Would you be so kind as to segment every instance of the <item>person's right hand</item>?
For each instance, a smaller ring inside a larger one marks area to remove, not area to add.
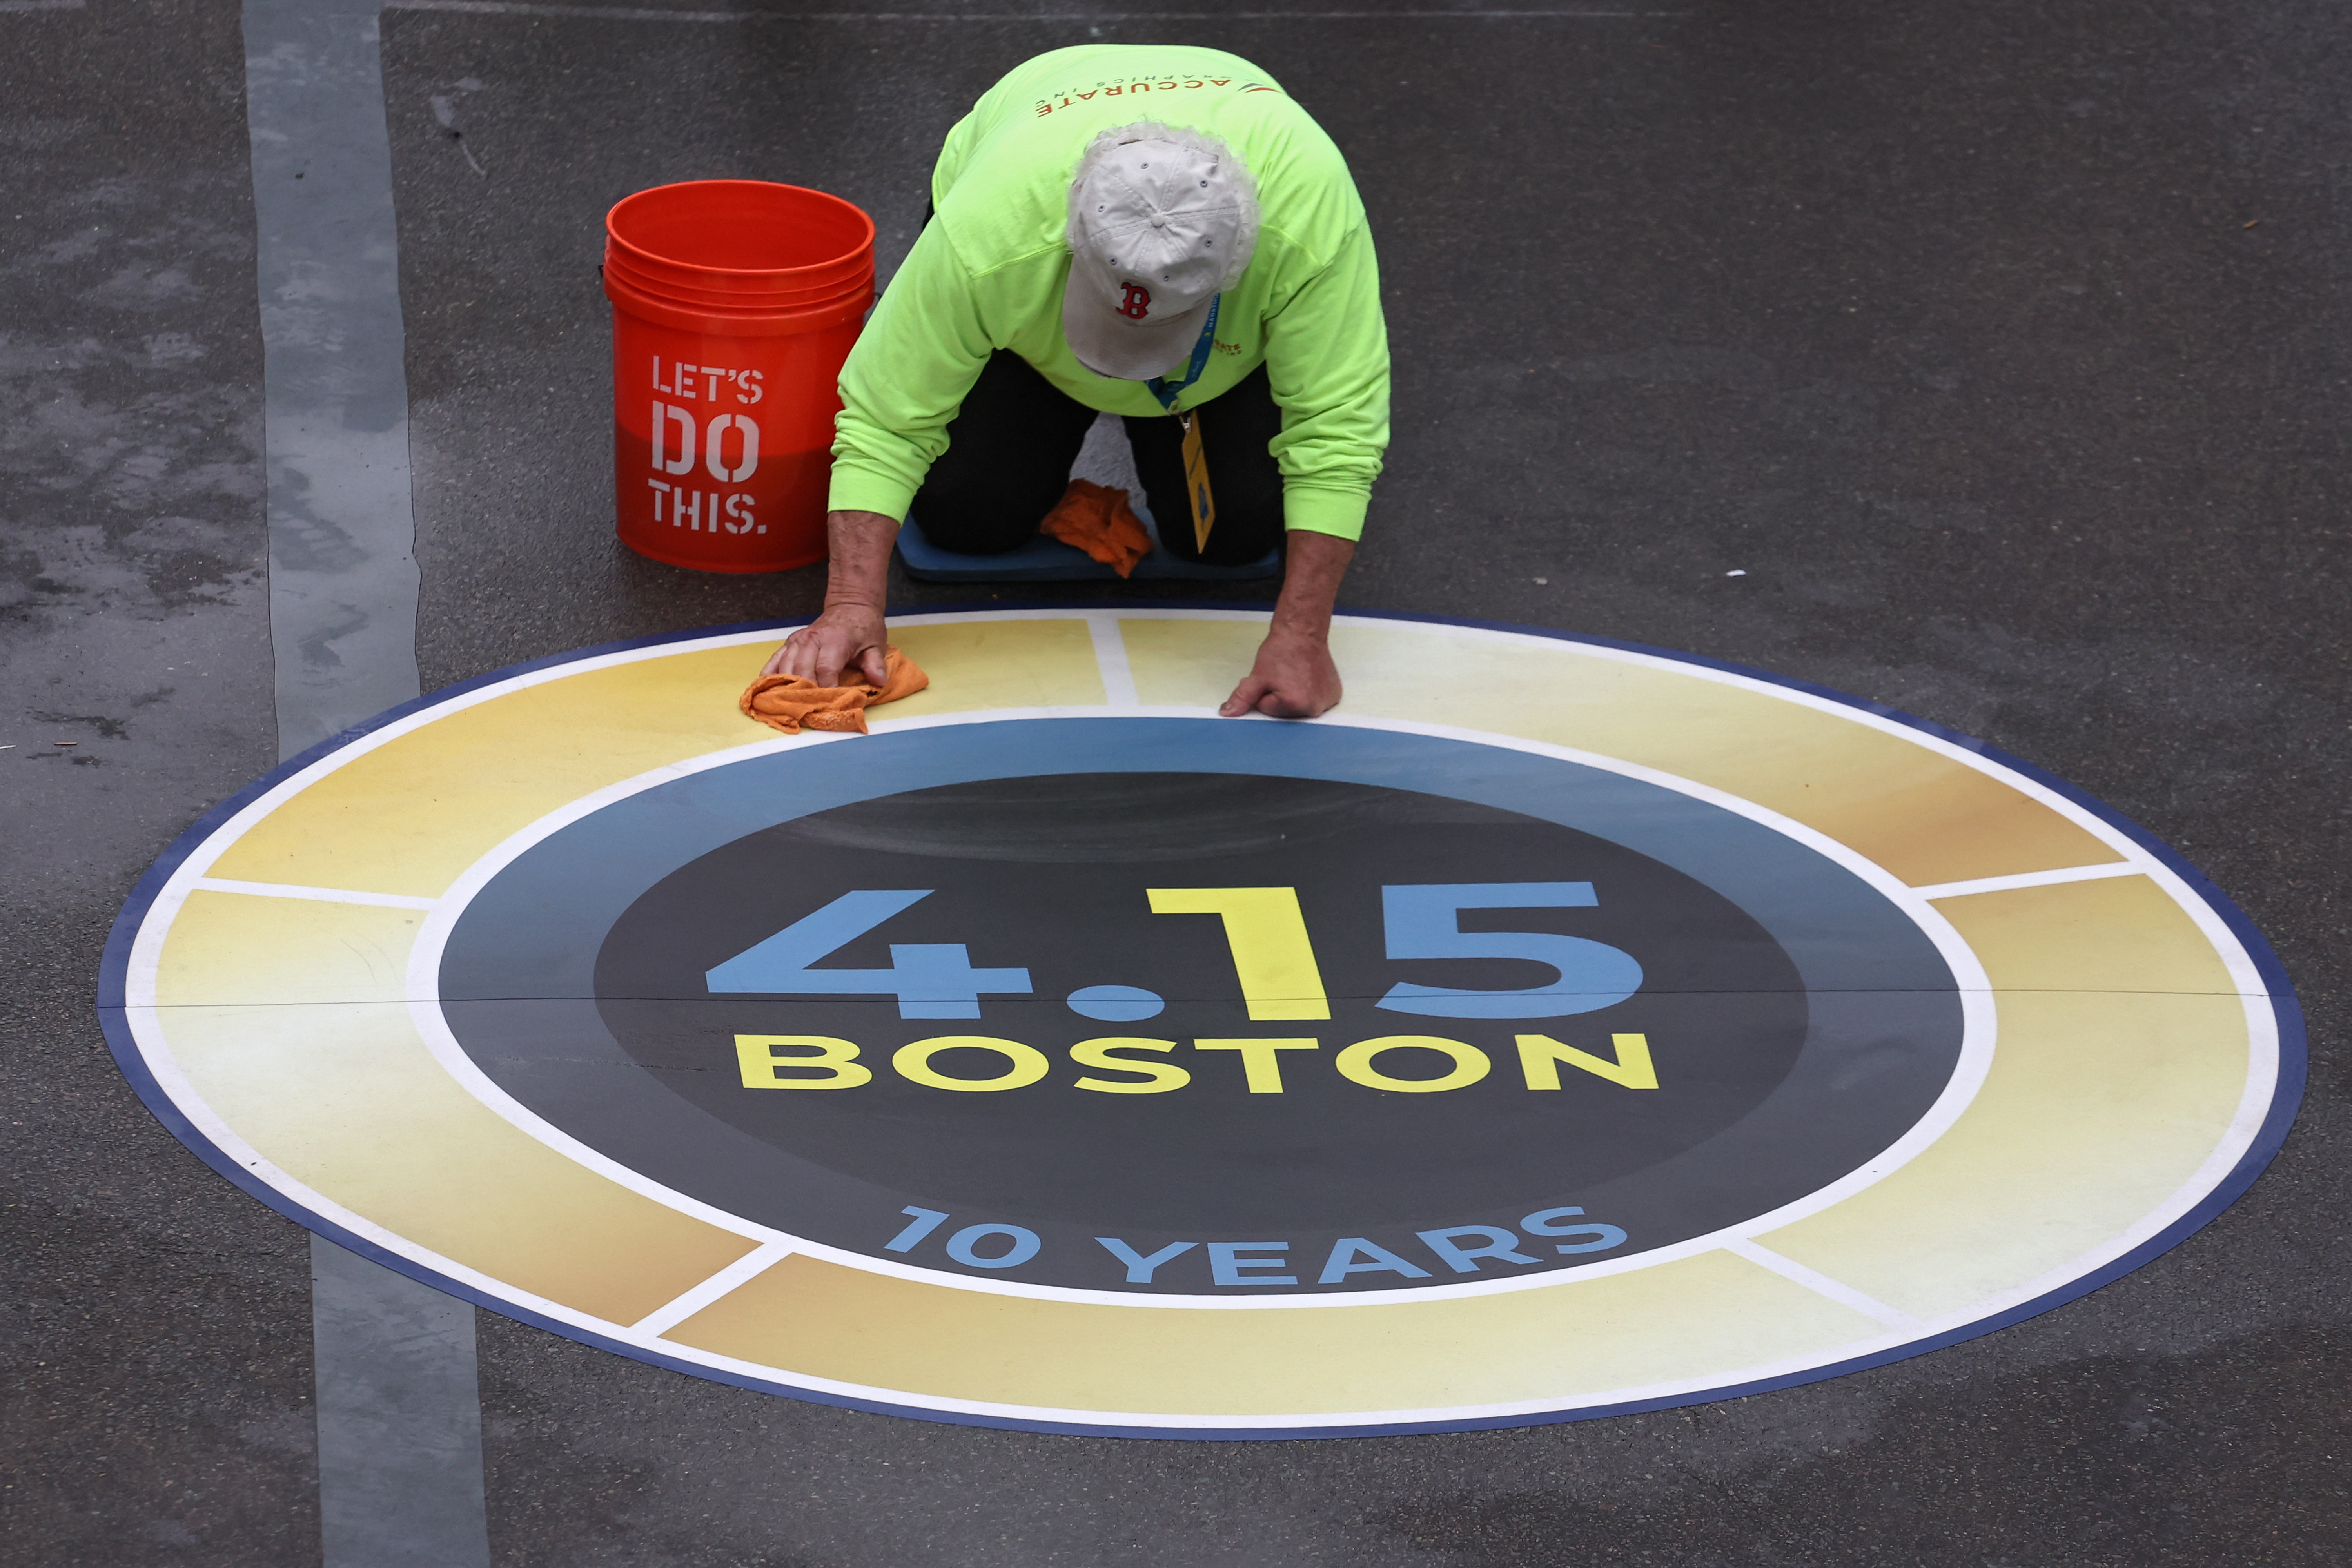
[[[803,676],[822,687],[841,686],[845,672],[855,671],[874,687],[886,685],[887,629],[881,611],[858,603],[829,605],[814,623],[791,634],[767,662],[761,673]]]

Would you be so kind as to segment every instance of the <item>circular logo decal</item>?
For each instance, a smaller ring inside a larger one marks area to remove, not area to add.
[[[1221,681],[1259,630],[1237,613],[1133,610],[918,615],[895,624],[932,689],[874,712],[871,736],[774,736],[731,707],[775,628],[689,637],[562,658],[434,696],[285,769],[187,836],[131,900],[110,955],[106,1005],[119,1056],[152,1106],[225,1173],[346,1245],[527,1321],[680,1369],[812,1398],[993,1425],[1176,1436],[1278,1436],[1510,1425],[1725,1396],[1908,1354],[2049,1308],[2170,1246],[2244,1188],[2284,1134],[2302,1070],[2291,995],[2259,938],[2194,872],[2110,813],[1963,740],[1852,700],[1689,658],[1535,633],[1358,616],[1336,629],[1349,701],[1313,724],[1214,719]]]

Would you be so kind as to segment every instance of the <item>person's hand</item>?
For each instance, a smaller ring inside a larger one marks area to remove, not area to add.
[[[1261,645],[1250,673],[1243,679],[1219,710],[1221,716],[1234,717],[1254,711],[1277,718],[1305,719],[1318,717],[1340,701],[1343,684],[1324,637],[1289,629],[1276,624]]]
[[[823,688],[843,685],[845,673],[860,673],[868,683],[877,687],[887,684],[886,664],[887,631],[881,610],[861,604],[840,604],[828,606],[814,623],[793,633],[763,666],[762,675],[786,674],[805,677]]]
[[[845,672],[856,672],[876,688],[887,685],[887,636],[883,612],[892,544],[899,521],[877,513],[836,510],[828,514],[829,570],[824,610],[811,625],[793,633],[766,662],[761,675],[793,675],[807,678],[822,688],[841,685]]]
[[[1342,684],[1328,642],[1338,585],[1356,548],[1352,541],[1316,531],[1293,530],[1286,534],[1285,579],[1268,629],[1251,670],[1219,710],[1221,716],[1236,717],[1254,712],[1272,717],[1303,719],[1318,717],[1341,700]]]

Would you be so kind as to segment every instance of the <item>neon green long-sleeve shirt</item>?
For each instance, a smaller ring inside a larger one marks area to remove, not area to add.
[[[1083,150],[1100,130],[1148,120],[1220,136],[1256,179],[1263,215],[1257,247],[1243,279],[1224,295],[1207,368],[1179,397],[1180,409],[1210,402],[1265,363],[1284,426],[1270,446],[1284,479],[1286,526],[1357,539],[1389,436],[1390,362],[1374,253],[1360,197],[1337,147],[1269,76],[1241,58],[1207,48],[1087,45],[1038,56],[1002,79],[949,134],[932,176],[933,216],[883,295],[842,373],[830,506],[902,518],[929,467],[947,447],[946,428],[993,350],[1013,351],[1084,405],[1129,416],[1165,412],[1144,384],[1098,376],[1077,363],[1064,339],[1060,313],[1070,259],[1065,238],[1068,186]]]

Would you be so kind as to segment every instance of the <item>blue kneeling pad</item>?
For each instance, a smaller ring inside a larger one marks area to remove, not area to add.
[[[1038,534],[1013,551],[992,555],[963,554],[942,549],[931,542],[911,514],[898,534],[897,555],[907,574],[916,580],[936,582],[1066,581],[1118,580],[1117,572],[1073,547]],[[1137,563],[1129,579],[1256,580],[1280,576],[1282,566],[1281,552],[1274,550],[1255,563],[1225,566],[1199,563],[1178,558],[1160,547],[1155,521],[1139,506],[1136,512],[1155,542],[1152,552]]]

